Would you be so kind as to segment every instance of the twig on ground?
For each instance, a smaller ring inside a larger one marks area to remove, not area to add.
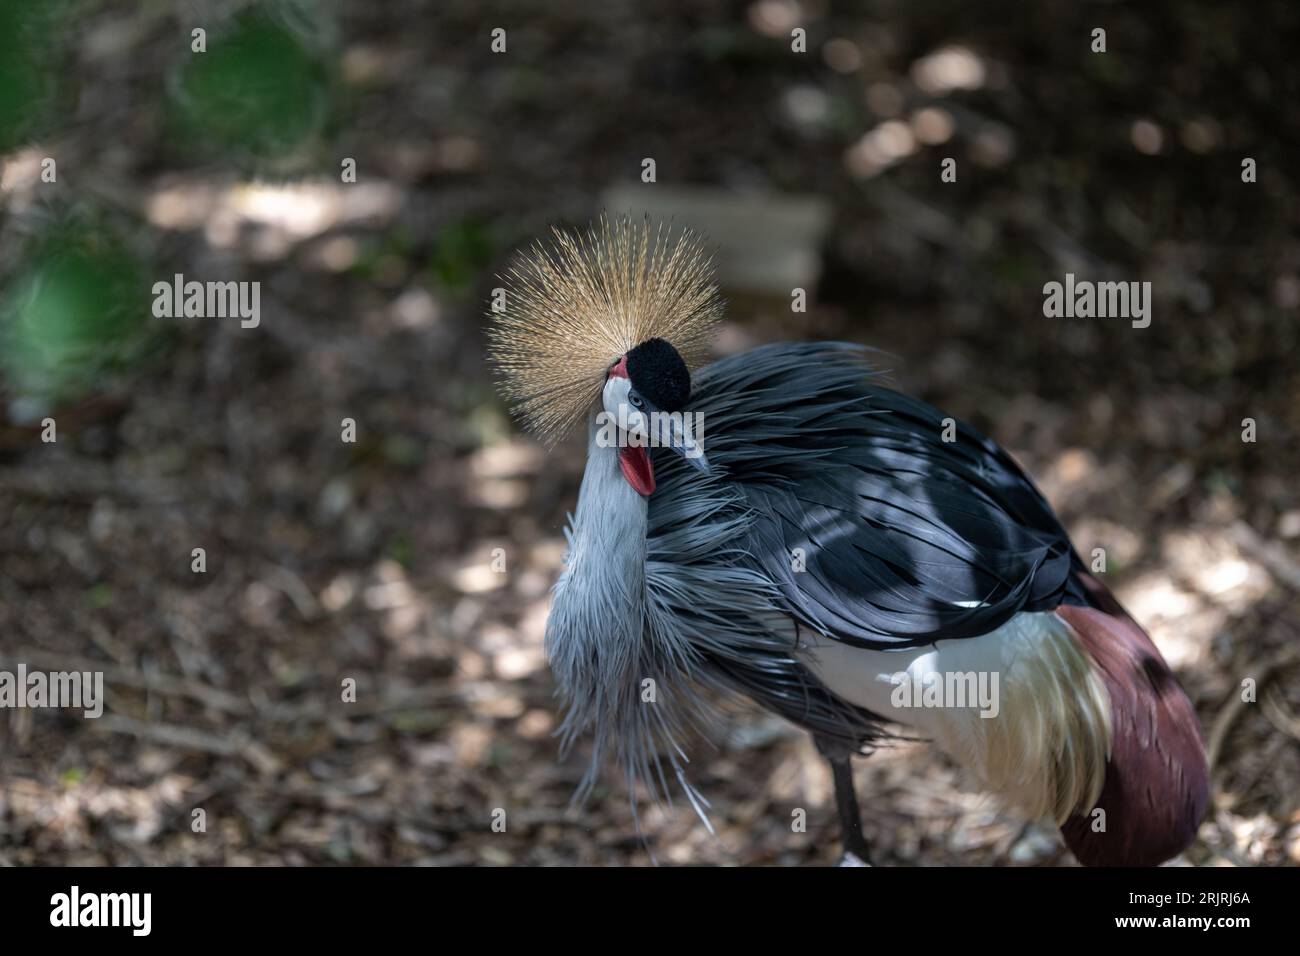
[[[1212,775],[1216,766],[1226,738],[1234,722],[1244,709],[1247,703],[1239,692],[1235,690],[1221,708],[1210,733],[1207,745],[1207,761]],[[1247,669],[1250,675],[1255,678],[1257,694],[1261,690],[1276,672],[1300,662],[1300,650],[1294,647],[1279,652],[1256,666]]]

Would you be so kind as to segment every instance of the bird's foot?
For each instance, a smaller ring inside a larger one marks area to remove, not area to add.
[[[840,861],[837,865],[839,867],[870,867],[872,864],[850,851],[845,851]]]

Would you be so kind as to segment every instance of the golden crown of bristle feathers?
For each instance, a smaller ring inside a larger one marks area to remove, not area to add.
[[[535,243],[507,270],[504,311],[490,311],[489,354],[499,373],[503,393],[524,425],[546,443],[556,442],[585,417],[601,393],[609,367],[636,345],[656,337],[671,343],[692,370],[706,357],[710,335],[722,312],[712,261],[698,236],[687,229],[675,235],[670,227],[623,217],[612,220],[605,217],[583,234],[555,228],[551,244]]]

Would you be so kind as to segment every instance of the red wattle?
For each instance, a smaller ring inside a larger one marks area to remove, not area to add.
[[[623,475],[630,485],[641,495],[647,497],[655,491],[655,479],[648,450],[645,446],[639,447],[624,446],[619,448],[618,456]]]

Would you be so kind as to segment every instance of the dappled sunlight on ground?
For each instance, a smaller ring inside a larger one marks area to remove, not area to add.
[[[788,339],[845,339],[874,346],[887,377],[1001,442],[1040,485],[1090,564],[1152,635],[1194,703],[1213,757],[1214,808],[1181,865],[1300,864],[1300,379],[1295,360],[1300,281],[1293,129],[1285,32],[1245,29],[1287,14],[1222,11],[1213,32],[1191,30],[1174,0],[1111,10],[1111,43],[1132,47],[1107,59],[1090,58],[1083,16],[1066,2],[932,11],[872,3],[853,16],[798,0],[689,5],[645,19],[616,4],[540,5],[511,35],[509,57],[488,52],[477,3],[344,5],[342,128],[296,178],[178,156],[154,93],[178,32],[165,5],[106,5],[87,25],[78,62],[103,72],[82,87],[77,128],[2,157],[0,273],[64,203],[108,217],[146,258],[149,282],[185,277],[261,282],[263,321],[255,331],[223,318],[167,322],[159,351],[57,409],[59,441],[48,444],[0,379],[0,663],[105,671],[105,717],[0,710],[0,864],[833,864],[839,853],[830,773],[805,734],[753,709],[726,706],[717,732],[690,744],[689,778],[711,802],[712,836],[687,803],[633,808],[616,771],[601,776],[585,808],[569,807],[590,753],[585,740],[563,756],[555,732],[562,716],[542,650],[546,617],[584,462],[580,437],[548,450],[518,434],[484,361],[484,312],[512,251],[558,222],[581,223],[614,203],[712,218],[729,311],[713,342],[717,356]],[[928,743],[896,742],[855,764],[865,831],[883,865],[1074,865],[1055,830],[998,807]],[[1138,331],[1124,321],[1045,319],[1041,288],[1070,269],[1153,281],[1156,320]],[[1258,183],[1239,181],[1244,151],[1261,160]],[[59,184],[41,184],[44,157],[58,158]],[[791,53],[792,29],[807,27],[807,56]],[[639,163],[652,154],[660,179],[642,183]],[[340,180],[342,158],[356,159],[357,182]],[[807,311],[792,310],[793,286],[806,286]],[[960,175],[942,183],[940,161],[952,157]],[[195,547],[206,548],[207,571],[190,570]]]

